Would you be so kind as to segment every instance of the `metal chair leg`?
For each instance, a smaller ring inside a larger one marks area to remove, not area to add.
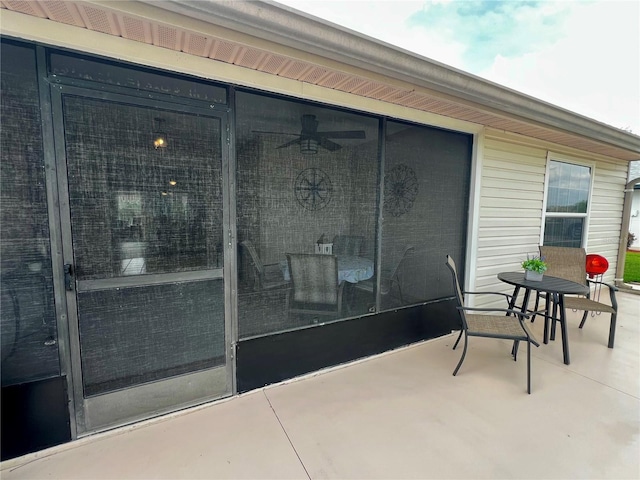
[[[569,365],[570,363],[568,333],[566,317],[566,310],[564,304],[563,297],[559,295],[560,325],[562,338],[563,356],[564,360],[564,364]]]
[[[527,340],[527,390],[528,394],[531,394],[531,365],[530,367],[531,359],[531,342]]]
[[[609,335],[608,344],[608,348],[613,348],[614,346],[617,318],[617,313],[612,313],[611,316]]]
[[[463,362],[466,355],[467,350],[468,338],[465,331],[465,333],[464,337],[465,337],[463,352],[457,366],[456,367],[453,373],[453,376],[455,376],[460,368]]]
[[[461,330],[457,339],[453,347],[453,350],[455,350],[463,334],[464,330],[461,329]]]
[[[588,313],[586,310],[583,315],[583,317],[579,325],[579,328],[583,328],[584,325],[586,321],[588,314]]]

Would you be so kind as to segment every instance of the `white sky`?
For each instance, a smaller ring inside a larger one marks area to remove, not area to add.
[[[276,0],[283,4],[405,49],[604,123],[640,135],[640,2],[635,0],[520,1],[442,0],[424,1],[402,0]]]

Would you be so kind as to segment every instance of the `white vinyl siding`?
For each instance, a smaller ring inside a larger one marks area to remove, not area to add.
[[[623,162],[598,162],[594,170],[594,179],[586,245],[587,253],[595,253],[605,256],[609,262],[609,268],[605,275],[605,280],[613,282],[615,274],[621,233],[624,196],[624,190],[627,180],[627,164]]]
[[[482,163],[479,182],[480,192],[477,226],[477,250],[472,254],[470,267],[475,273],[475,283],[468,288],[478,291],[497,291],[510,292],[511,288],[498,280],[496,276],[501,271],[520,271],[522,261],[529,255],[537,253],[541,240],[545,180],[548,152],[560,152],[560,147],[528,138],[487,129],[483,140]],[[587,253],[595,253],[605,256],[609,261],[610,266],[605,276],[606,280],[613,281],[619,244],[624,190],[627,166],[625,162],[598,156],[589,156],[586,152],[562,151],[559,158],[563,161],[592,164],[593,186],[587,228],[586,247]]]

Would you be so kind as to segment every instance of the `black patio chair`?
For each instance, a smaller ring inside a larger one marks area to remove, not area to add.
[[[520,341],[527,341],[527,392],[531,394],[531,343],[538,348],[539,344],[523,320],[527,315],[515,310],[495,308],[476,308],[464,306],[464,298],[459,281],[455,262],[448,254],[446,264],[452,274],[453,283],[462,329],[453,347],[454,351],[462,335],[465,337],[463,353],[453,373],[454,377],[457,374],[466,356],[468,337],[480,337],[513,340],[514,342],[511,352],[515,362],[517,359],[518,346]],[[465,295],[477,294],[508,295],[495,292],[465,292]],[[487,312],[501,312],[502,315],[491,314]]]
[[[610,313],[610,324],[608,342],[608,348],[614,348],[618,307],[615,292],[619,290],[611,284],[598,280],[588,278],[586,270],[586,253],[585,248],[545,246],[539,246],[540,254],[547,264],[548,268],[544,274],[569,280],[585,285],[596,285],[607,286],[611,305],[594,300],[589,296],[564,296],[564,303],[565,309],[580,310],[584,312],[579,328],[583,328],[589,312]],[[551,339],[555,338],[555,332],[556,322],[553,321]],[[537,295],[534,311],[538,311],[540,295]]]

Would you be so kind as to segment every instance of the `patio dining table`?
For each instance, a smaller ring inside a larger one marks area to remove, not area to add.
[[[564,300],[564,295],[585,295],[589,293],[589,287],[572,281],[543,274],[542,280],[538,281],[526,280],[523,272],[503,272],[498,274],[498,279],[515,287],[509,305],[509,309],[516,309],[516,303],[520,290],[525,290],[520,310],[524,313],[533,313],[544,316],[545,320],[543,343],[549,343],[549,321],[553,322],[551,333],[551,340],[555,340],[555,322],[560,322],[563,352],[563,360],[566,365],[570,365],[570,360]],[[528,303],[532,291],[540,292],[545,294],[545,308],[544,313],[538,312],[532,312],[528,310]],[[550,306],[554,306],[551,313]]]

